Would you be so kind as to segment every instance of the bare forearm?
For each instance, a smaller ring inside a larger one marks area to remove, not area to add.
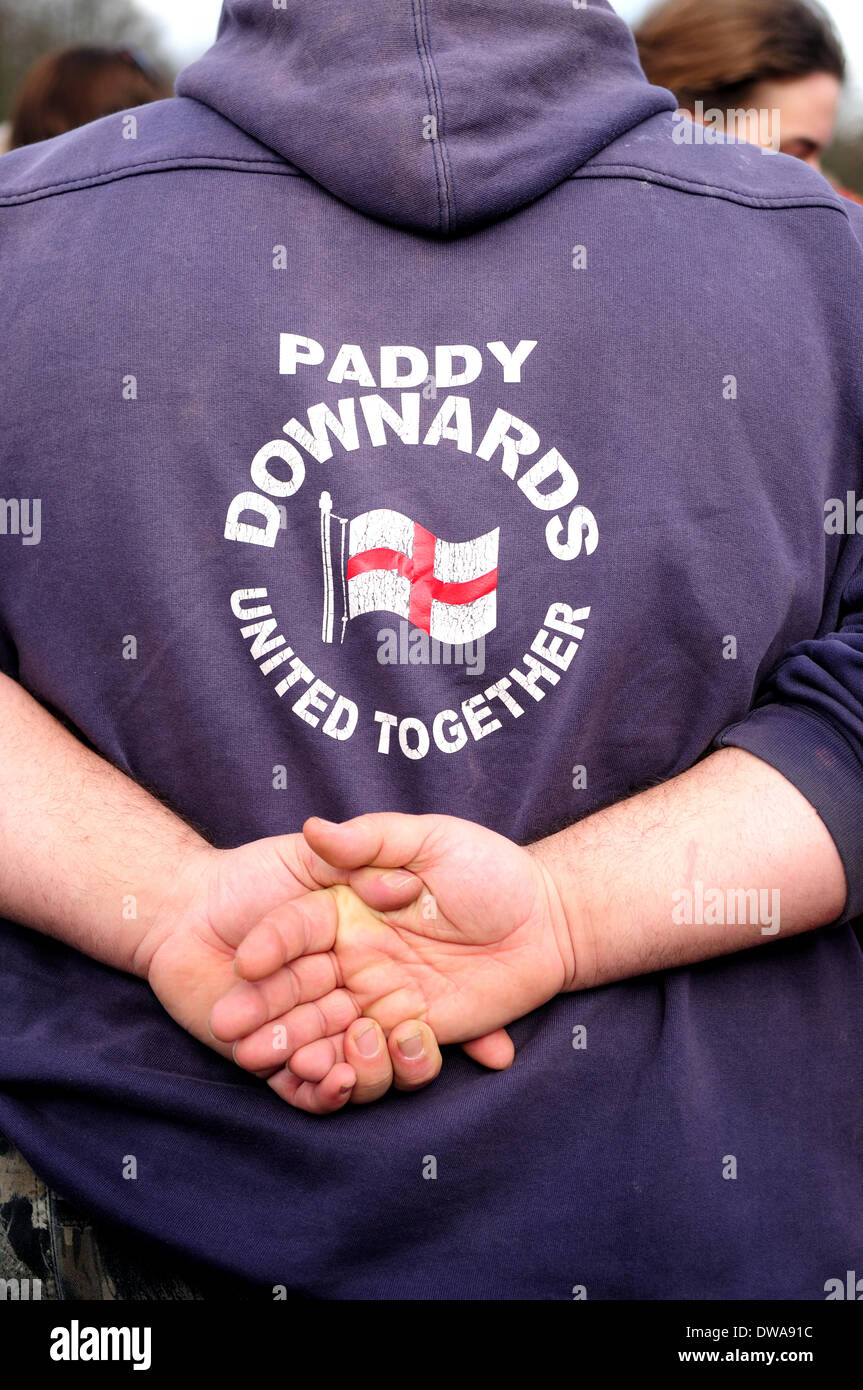
[[[124,970],[136,970],[136,950],[170,897],[182,869],[204,842],[178,818],[123,774],[81,744],[14,681],[0,675],[0,915],[55,936],[91,956]]]
[[[819,816],[798,790],[769,765],[739,749],[726,749],[713,754],[683,775],[596,814],[533,847],[557,887],[571,925],[577,963],[575,987],[580,988],[715,957],[826,925],[842,915],[846,894],[845,874],[836,846]]]

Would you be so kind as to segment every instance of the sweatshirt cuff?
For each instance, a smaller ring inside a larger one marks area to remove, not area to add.
[[[816,810],[833,838],[845,870],[847,885],[847,898],[843,913],[832,925],[842,925],[863,914],[863,769],[848,741],[831,725],[800,707],[772,704],[755,710],[744,720],[728,727],[714,741],[713,748],[736,746],[755,755],[772,766],[797,788]]]

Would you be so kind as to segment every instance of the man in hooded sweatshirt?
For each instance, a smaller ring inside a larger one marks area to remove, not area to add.
[[[321,0],[226,0],[215,46],[180,76],[175,97],[7,156],[0,164],[0,286],[10,352],[2,378],[4,532],[0,536],[0,909],[4,914],[0,1023],[0,1130],[65,1198],[213,1267],[314,1298],[821,1298],[853,1263],[863,1204],[863,964],[856,924],[863,907],[863,533],[861,483],[863,216],[800,162],[734,142],[695,143],[670,94],[645,82],[629,31],[605,1]],[[438,940],[431,969],[416,988],[416,953]],[[433,1084],[439,1041],[461,1042]]]

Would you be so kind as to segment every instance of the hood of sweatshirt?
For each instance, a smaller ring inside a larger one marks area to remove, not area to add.
[[[500,218],[558,185],[616,138],[654,114],[676,108],[672,93],[649,84],[640,68],[632,33],[604,0],[362,0],[282,0],[225,0],[214,46],[178,77],[177,94],[201,101],[275,151],[339,199],[380,220],[447,237]]]

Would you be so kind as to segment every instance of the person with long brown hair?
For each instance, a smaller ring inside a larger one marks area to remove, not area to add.
[[[844,51],[825,10],[807,0],[662,0],[634,30],[641,62],[650,81],[673,91],[683,109],[699,120],[706,109],[742,116],[741,107],[776,113],[780,133],[758,143],[775,142],[780,150],[819,168],[821,156],[832,139],[845,72]],[[726,125],[729,134],[740,133],[733,118]]]
[[[75,46],[46,54],[36,62],[23,79],[12,112],[10,148],[24,146],[56,136],[110,114],[171,96],[171,88],[144,57],[129,49],[88,46]]]

